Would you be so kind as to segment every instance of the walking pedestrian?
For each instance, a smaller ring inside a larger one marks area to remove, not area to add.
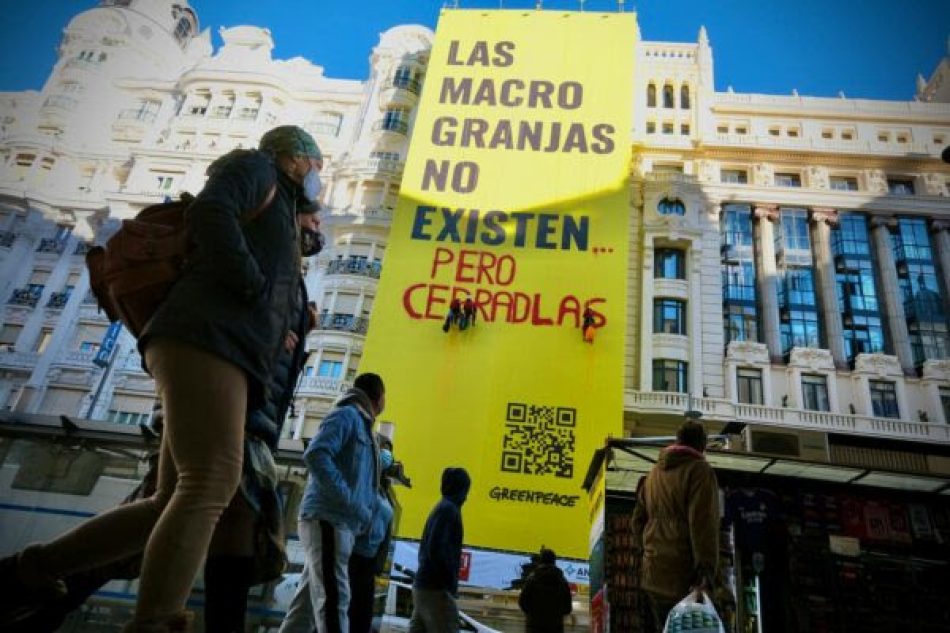
[[[538,564],[527,578],[519,596],[519,606],[526,615],[526,633],[564,633],[564,617],[572,613],[572,604],[570,587],[562,572],[556,565],[556,553],[552,550],[543,547],[540,552]]]

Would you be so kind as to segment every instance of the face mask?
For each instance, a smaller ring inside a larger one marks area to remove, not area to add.
[[[322,188],[322,183],[317,169],[311,168],[305,176],[302,184],[305,197],[312,202],[316,202]]]
[[[384,449],[380,449],[380,459],[383,472],[384,471],[388,470],[393,463],[394,459],[392,454],[390,450]]]
[[[308,257],[319,254],[322,250],[324,242],[324,237],[320,232],[310,229],[301,227],[301,253],[304,257]]]

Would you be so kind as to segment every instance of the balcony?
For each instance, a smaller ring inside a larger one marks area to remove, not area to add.
[[[32,371],[39,359],[39,354],[35,352],[23,352],[13,351],[12,346],[6,351],[0,351],[0,367],[7,369],[24,370]]]
[[[297,390],[297,395],[302,397],[315,396],[336,396],[345,393],[350,387],[350,383],[337,378],[321,376],[302,377]]]
[[[394,76],[384,82],[380,88],[380,107],[384,110],[394,106],[405,108],[412,108],[417,104],[419,95],[421,91],[421,83],[417,80],[404,76]]]
[[[10,297],[7,302],[8,305],[21,306],[35,308],[40,298],[42,291],[41,287],[38,293],[35,289],[27,287],[14,289]]]
[[[661,392],[640,392],[627,390],[625,394],[625,409],[637,413],[655,415],[664,413],[681,419],[689,406],[703,413],[703,419],[722,423],[734,421],[759,426],[772,426],[785,429],[789,428],[830,433],[845,433],[855,435],[950,444],[950,425],[934,423],[911,422],[902,420],[860,415],[854,415],[736,403],[720,399],[692,397],[691,401],[686,394]]]
[[[369,277],[375,279],[379,279],[381,272],[381,264],[377,262],[370,262],[362,258],[350,257],[346,259],[339,259],[328,262],[326,271],[328,275],[336,274],[355,275]]]
[[[14,232],[10,231],[0,231],[0,247],[7,248],[11,248],[17,236]]]
[[[55,365],[89,370],[94,368],[93,361],[97,352],[89,351],[87,352],[75,350],[64,352],[55,360]]]
[[[374,123],[372,130],[380,136],[390,135],[405,136],[408,134],[408,122],[404,120],[396,118],[385,118]]]
[[[317,329],[328,331],[337,331],[348,332],[363,335],[367,334],[368,319],[345,314],[324,314],[320,316]]]
[[[45,308],[56,309],[63,309],[67,304],[71,294],[69,291],[55,292],[51,294]]]
[[[60,240],[55,238],[42,238],[39,243],[36,249],[36,253],[42,253],[60,255],[64,252],[66,244],[64,240]]]

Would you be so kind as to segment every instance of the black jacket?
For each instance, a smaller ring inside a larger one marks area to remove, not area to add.
[[[463,538],[461,507],[467,496],[471,482],[466,470],[459,468],[448,468],[443,472],[441,490],[443,496],[427,518],[419,548],[418,565],[414,586],[420,589],[435,590],[447,590],[453,595],[457,595]]]
[[[263,405],[249,412],[245,431],[262,439],[272,450],[276,451],[287,412],[291,405],[299,376],[307,360],[306,337],[309,330],[309,312],[307,308],[307,293],[305,285],[301,279],[294,314],[298,315],[295,323],[291,324],[291,330],[298,336],[298,344],[293,352],[287,352],[280,343],[281,349],[272,369],[268,383],[268,394]]]
[[[572,605],[570,588],[561,570],[554,565],[542,563],[534,570],[526,581],[519,597],[519,606],[526,615],[526,632],[531,633],[562,633],[564,629],[564,617],[572,612]]]
[[[263,405],[267,379],[295,312],[300,271],[300,256],[296,223],[296,206],[303,195],[301,187],[274,166],[272,159],[262,152],[238,150],[218,159],[209,171],[209,180],[188,210],[186,218],[193,245],[187,268],[144,329],[137,345],[144,359],[148,343],[154,338],[167,337],[204,349],[243,369],[248,377],[249,409]],[[276,181],[277,189],[273,203],[254,220],[242,227],[241,219],[260,205]]]

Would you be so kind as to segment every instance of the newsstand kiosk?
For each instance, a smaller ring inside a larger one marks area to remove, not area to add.
[[[833,633],[950,632],[950,477],[910,474],[739,452],[708,450],[706,456],[716,472],[720,489],[721,523],[719,588],[713,598],[727,628],[738,633]],[[633,514],[637,485],[656,461],[660,449],[655,443],[634,439],[611,439],[593,456],[584,485],[588,493],[591,523],[590,550],[592,632],[637,633],[644,630],[645,601],[638,587],[639,561],[634,554]]]

